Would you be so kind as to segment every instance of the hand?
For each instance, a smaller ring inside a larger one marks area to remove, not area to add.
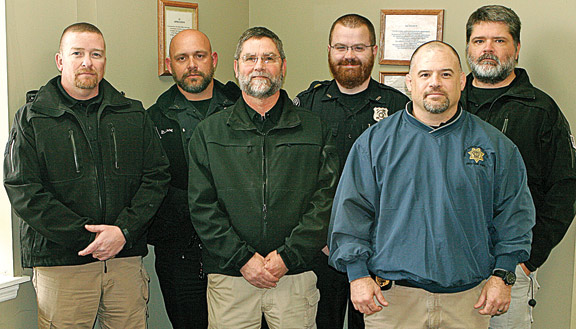
[[[362,313],[369,315],[382,310],[382,307],[376,304],[374,300],[374,295],[379,303],[384,306],[388,306],[388,303],[382,294],[381,289],[371,277],[363,277],[350,282],[351,300],[354,304],[354,308]]]
[[[474,308],[479,309],[479,313],[483,315],[497,315],[505,313],[509,309],[511,298],[511,286],[506,285],[500,277],[491,276],[484,286],[477,302],[474,306]]]
[[[279,280],[267,270],[265,268],[265,260],[260,254],[256,253],[252,257],[240,270],[240,271],[243,276],[248,282],[256,287],[261,288],[273,288]]]
[[[108,225],[85,225],[86,230],[96,233],[96,239],[83,250],[77,253],[80,256],[85,256],[91,254],[95,258],[102,261],[112,258],[120,252],[124,246],[126,242],[124,235],[118,226]]]
[[[521,263],[519,264],[522,269],[523,269],[524,273],[528,276],[532,273],[531,272],[526,266],[524,263]]]
[[[265,264],[264,268],[278,279],[282,277],[288,272],[288,268],[286,267],[284,262],[281,256],[274,250],[268,254],[265,258]]]

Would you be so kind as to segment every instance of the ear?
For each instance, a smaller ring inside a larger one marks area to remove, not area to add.
[[[213,52],[211,56],[212,56],[213,66],[216,67],[218,62],[218,54],[215,52]]]
[[[172,69],[170,63],[171,65],[171,61],[170,57],[166,57],[168,58],[165,58],[165,63],[168,70],[171,74],[173,74]]]
[[[238,78],[238,60],[234,60],[234,67],[235,77]]]
[[[378,51],[378,46],[376,45],[372,47],[373,56],[376,58]]]
[[[515,57],[515,60],[518,61],[520,49],[521,47],[521,43],[519,42],[517,46]]]
[[[409,72],[407,75],[406,73],[405,82],[406,86],[408,91],[411,92],[412,92],[412,88],[411,84],[412,82],[412,78]]]
[[[62,62],[62,56],[59,51],[58,53],[55,54],[55,60],[57,67],[60,72],[62,72],[63,63]]]
[[[285,76],[287,67],[287,59],[284,59],[283,62],[282,66],[282,70],[283,76]]]
[[[461,72],[460,75],[461,75],[460,77],[460,81],[461,85],[460,87],[460,91],[463,91],[466,85],[466,76],[464,72]]]

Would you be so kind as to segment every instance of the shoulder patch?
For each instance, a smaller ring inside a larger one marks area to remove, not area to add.
[[[570,135],[571,143],[573,148],[576,150],[576,142],[574,136],[575,135]]]
[[[297,95],[293,100],[294,101],[292,101],[295,106],[300,106],[301,103],[299,98],[298,97]]]

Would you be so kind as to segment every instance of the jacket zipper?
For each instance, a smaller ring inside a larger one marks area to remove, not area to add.
[[[265,239],[267,235],[267,206],[266,202],[267,188],[267,161],[265,147],[266,138],[266,134],[264,134],[262,140],[262,164],[263,186],[263,210],[262,208],[263,216],[263,229],[262,234]]]
[[[501,131],[505,134],[506,133],[509,119],[508,120],[508,115],[507,115],[504,121],[504,123]]]
[[[14,137],[11,141],[10,146],[10,161],[11,171],[13,172],[15,171],[14,164],[14,157],[13,159],[14,149],[15,139]]]
[[[115,128],[113,124],[110,125],[111,129],[111,135],[113,143],[114,151],[114,164],[116,169],[119,169],[118,160],[118,153],[116,136],[115,132]]]
[[[78,159],[78,155],[75,141],[73,129],[69,129],[69,136],[70,138],[73,151],[74,161],[75,163],[76,173],[80,173],[79,163]]]

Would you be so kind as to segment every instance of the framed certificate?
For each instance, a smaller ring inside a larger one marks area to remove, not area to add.
[[[407,88],[405,83],[406,79],[405,79],[407,72],[389,72],[381,71],[379,75],[379,81],[384,84],[388,86],[392,87],[400,91],[406,95],[406,96],[410,97],[410,93]]]
[[[381,10],[381,23],[379,64],[402,65],[409,65],[410,58],[414,50],[420,45],[426,42],[434,40],[442,40],[444,10],[440,9],[435,9],[431,10]]]
[[[158,0],[158,72],[159,76],[166,76],[171,75],[166,66],[165,62],[165,58],[169,56],[169,47],[171,39],[179,32],[186,29],[198,29],[198,4],[185,2],[162,0]]]

